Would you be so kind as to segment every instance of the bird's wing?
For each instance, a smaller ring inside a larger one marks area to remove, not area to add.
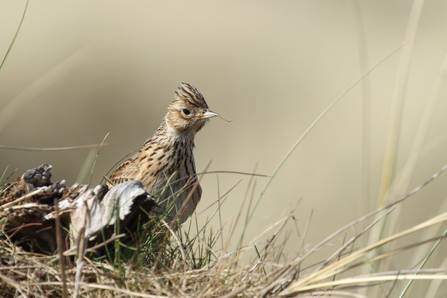
[[[141,153],[141,150],[139,150],[128,159],[115,169],[113,173],[110,175],[109,180],[115,184],[123,183],[124,182],[134,180],[136,176],[139,171],[138,162],[139,157]]]

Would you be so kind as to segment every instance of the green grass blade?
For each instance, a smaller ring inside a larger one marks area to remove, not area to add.
[[[1,70],[14,44],[20,30],[24,20],[28,6],[29,2],[28,0],[26,2],[25,8],[23,12],[21,20],[15,34],[13,39],[12,40],[0,65],[0,70]]]

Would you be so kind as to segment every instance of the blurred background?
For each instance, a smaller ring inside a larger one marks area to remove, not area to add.
[[[195,155],[198,172],[209,166],[208,171],[232,171],[270,175],[293,145],[322,111],[362,75],[361,62],[371,67],[404,43],[412,5],[411,1],[211,1],[181,1],[168,3],[161,1],[108,1],[30,2],[20,33],[0,73],[0,145],[43,148],[99,144],[109,132],[106,142],[114,144],[102,148],[94,172],[92,185],[98,184],[103,176],[124,156],[141,145],[157,128],[180,82],[190,82],[203,93],[211,109],[232,123],[214,117],[197,136]],[[291,155],[267,189],[247,231],[247,241],[295,208],[295,225],[301,233],[313,213],[305,243],[311,247],[340,227],[375,209],[378,205],[379,188],[391,114],[391,105],[403,47],[369,74],[370,92],[371,137],[367,142],[371,151],[370,162],[362,170],[362,156],[364,95],[360,84],[352,89],[316,126]],[[406,164],[410,150],[447,51],[447,1],[425,1],[418,26],[410,64],[397,153],[396,174]],[[81,171],[85,162],[91,162],[98,149],[84,149],[69,151],[16,151],[2,148],[0,152],[0,171],[8,174],[17,169],[10,181],[30,168],[46,163],[53,165],[53,181],[66,180],[68,184],[89,182],[89,174]],[[251,196],[256,201],[268,180],[257,176],[250,185],[251,176],[232,173],[204,175],[202,182],[204,193],[198,210],[201,224],[213,214],[215,208],[205,209],[231,189],[221,210],[221,221],[228,227],[235,219],[244,201],[246,207]],[[447,162],[447,102],[443,93],[408,188],[412,189],[426,181]],[[443,210],[447,178],[446,173],[405,203],[396,229],[401,230],[434,216]],[[20,22],[26,1],[2,1],[0,5],[0,57],[4,57]],[[290,236],[286,252],[293,256],[301,240],[295,229]],[[365,57],[360,57],[360,35],[366,40]],[[362,173],[369,173],[368,184],[361,185]],[[216,216],[211,223],[216,229],[221,225]]]

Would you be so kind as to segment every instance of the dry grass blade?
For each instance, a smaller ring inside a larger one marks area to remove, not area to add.
[[[350,293],[351,292],[335,291],[313,291],[311,295],[309,296],[314,297],[332,297],[330,298],[339,297],[344,297],[363,298],[367,298],[369,297],[360,294]]]
[[[7,284],[14,287],[23,297],[28,297],[22,290],[22,289],[21,285],[17,283],[11,279],[7,278],[7,277],[0,274],[0,279],[1,279]]]
[[[395,273],[388,275],[372,277],[366,277],[360,276],[349,278],[342,279],[334,281],[321,283],[313,285],[303,286],[300,288],[299,292],[304,292],[324,288],[331,288],[336,286],[347,285],[355,285],[357,286],[362,284],[371,283],[387,282],[399,280],[447,280],[447,275],[430,275],[402,274],[397,271]],[[294,291],[287,292],[282,295],[291,295]]]
[[[247,172],[233,171],[205,171],[200,173],[196,174],[198,175],[213,174],[233,174],[249,176],[266,178],[270,178],[270,175],[251,173]]]
[[[316,289],[326,287],[329,283],[332,286],[337,285],[339,281],[335,281],[328,283],[315,284],[321,282],[326,279],[345,271],[347,265],[358,259],[365,257],[367,253],[386,244],[410,234],[421,230],[447,221],[447,212],[439,215],[413,227],[391,236],[376,242],[347,256],[308,276],[298,281],[281,294],[285,295],[297,292],[306,291],[310,289]],[[386,280],[392,280],[397,279],[397,276],[392,275],[390,279],[385,279],[381,277],[380,281]],[[403,277],[400,279],[409,279],[411,278]],[[352,279],[347,279],[350,284]],[[426,275],[425,277],[421,279],[427,279]]]
[[[101,151],[102,147],[106,145],[105,141],[110,133],[110,132],[106,134],[97,150],[91,170],[90,178],[88,184],[89,186],[91,183],[92,179],[96,163],[98,159],[100,151]]]
[[[287,225],[295,222],[292,213],[261,230],[248,244],[239,246],[237,250],[227,253],[225,248],[219,256],[214,250],[217,236],[204,227],[197,228],[197,235],[174,228],[164,221],[160,223],[164,229],[161,234],[153,228],[153,241],[164,241],[158,250],[150,251],[157,246],[156,242],[146,250],[135,247],[138,251],[138,262],[127,263],[124,255],[125,251],[119,248],[116,252],[123,253],[121,259],[110,262],[95,257],[94,250],[108,243],[120,243],[121,247],[127,248],[126,243],[119,240],[123,235],[115,236],[87,250],[84,242],[89,238],[85,234],[86,216],[77,236],[77,262],[73,265],[68,257],[66,277],[61,274],[62,266],[57,267],[56,261],[73,254],[73,248],[59,256],[43,256],[21,251],[13,244],[7,249],[2,241],[0,247],[0,254],[6,255],[0,261],[10,259],[15,261],[14,266],[9,267],[2,263],[0,267],[0,275],[7,270],[26,277],[16,281],[8,276],[0,280],[11,291],[25,295],[36,293],[33,297],[47,297],[50,292],[62,296],[65,282],[70,296],[83,297],[87,294],[93,298],[112,298],[116,296],[145,297],[273,297],[280,295],[315,295],[337,297],[363,297],[357,294],[344,292],[354,290],[367,286],[407,280],[447,280],[446,270],[407,270],[349,277],[343,276],[335,280],[336,276],[378,260],[383,259],[442,238],[439,234],[428,239],[409,244],[394,250],[389,249],[372,259],[365,259],[368,253],[408,235],[447,221],[447,212],[441,214],[416,226],[360,249],[354,247],[348,256],[345,251],[382,219],[387,217],[396,205],[421,189],[446,169],[447,165],[428,180],[401,199],[381,209],[366,215],[336,231],[307,252],[297,251],[298,256],[290,262],[282,262],[285,243],[279,243],[281,233],[288,239]],[[312,254],[328,244],[341,233],[366,220],[371,222],[327,257],[319,268],[308,275],[301,278],[308,269],[301,268],[304,261]],[[241,265],[239,260],[246,259],[244,253],[252,254],[254,250],[258,257],[248,264]],[[45,272],[45,278],[31,275],[29,271]],[[19,206],[25,208],[37,205],[32,203]],[[370,218],[377,214],[381,215],[375,220]],[[205,238],[205,233],[210,233],[209,239]],[[182,235],[186,236],[187,241],[182,241]],[[9,292],[0,292],[0,296]],[[15,296],[7,294],[7,298]],[[56,217],[62,209],[56,212]],[[171,237],[166,239],[165,234]]]
[[[85,229],[86,231],[85,224],[79,231],[79,232],[76,245],[77,251],[76,273],[75,279],[74,290],[74,298],[77,298],[79,294],[82,275],[82,269],[84,265],[84,261],[83,263],[84,258],[86,242],[85,235]]]
[[[125,236],[125,234],[121,234],[117,236],[114,235],[106,241],[103,242],[99,244],[89,248],[85,251],[87,253],[92,252],[92,253],[96,251],[99,248],[101,248],[106,245],[116,240]],[[78,248],[79,247],[75,246],[64,252],[63,255],[67,257],[70,256],[77,256],[79,252],[78,253]]]
[[[362,198],[362,202],[366,202],[363,204],[368,204],[370,197],[371,160],[371,124],[372,120],[371,113],[372,115],[371,106],[371,79],[369,75],[361,81],[362,103],[362,143],[361,186],[361,190],[360,194]],[[353,12],[353,16],[355,21],[355,25],[357,41],[357,45],[359,56],[359,65],[361,73],[365,73],[369,68],[368,49],[364,22],[362,16],[362,12],[360,8],[359,0],[351,1],[351,5]],[[360,209],[360,214],[367,213],[361,210],[371,210],[366,206]]]
[[[286,224],[290,219],[293,216],[289,216],[277,222],[273,225],[270,226],[269,229],[278,224],[281,226],[274,232],[272,236],[267,242],[264,249],[264,254],[260,255],[259,256],[258,262],[248,271],[252,272],[259,268],[268,258],[269,254],[270,251],[271,253],[271,249],[269,249],[277,238],[278,234],[280,234],[283,230]],[[260,235],[256,237],[261,237],[267,230],[266,228]],[[253,245],[255,245],[254,242]]]
[[[395,161],[397,154],[398,143],[400,139],[399,134],[401,130],[401,126],[404,102],[405,102],[405,95],[409,74],[409,69],[411,62],[411,58],[419,20],[422,10],[424,0],[415,0],[413,4],[407,29],[405,39],[406,44],[403,48],[402,54],[400,58],[399,69],[396,80],[396,84],[392,101],[391,120],[389,124],[387,143],[383,165],[380,187],[379,198],[379,206],[385,205],[389,198],[393,198],[392,194],[389,192],[395,169]]]
[[[18,150],[21,151],[61,151],[72,150],[85,149],[96,148],[102,146],[108,146],[116,143],[104,143],[99,144],[83,145],[79,146],[59,147],[41,148],[21,147],[10,146],[0,145],[0,149]]]
[[[174,238],[177,243],[177,244],[185,262],[188,262],[189,260],[184,251],[183,246],[180,240],[177,236],[175,232],[172,228],[165,220],[161,220],[161,222],[169,231]]]
[[[357,234],[353,237],[339,249],[330,256],[321,266],[321,267],[316,270],[317,271],[324,267],[333,260],[341,255],[343,251],[351,245],[361,236],[368,231],[380,221],[393,211],[394,209],[392,206],[386,213],[381,216],[377,218],[370,224],[366,227],[359,233]],[[337,234],[341,233],[341,230],[339,230]],[[348,226],[353,226],[353,224],[352,224]],[[330,238],[329,237],[328,242]]]
[[[316,252],[326,245],[338,235],[344,231],[350,228],[383,210],[387,207],[378,210],[370,213],[341,228],[333,233],[327,237],[317,245],[305,253],[296,258],[286,266],[278,272],[276,273],[277,275],[269,285],[265,287],[264,291],[268,291],[282,283],[284,279],[287,280],[292,275],[296,268],[300,264],[311,255]],[[337,258],[341,255],[342,251],[346,248],[361,235],[377,223],[379,219],[383,218],[387,214],[393,210],[389,210],[386,214],[382,216],[367,227],[330,256],[315,272],[318,272],[330,262],[335,258]],[[306,226],[305,231],[307,231],[309,225],[310,219]],[[304,242],[300,245],[303,248]]]
[[[80,282],[79,285],[81,288],[88,289],[99,289],[106,290],[113,293],[113,292],[131,296],[133,297],[154,298],[166,298],[166,296],[154,295],[140,293],[128,290],[110,286],[90,283]],[[40,283],[30,283],[30,285],[37,286],[60,286],[60,282],[44,282]],[[74,284],[72,283],[68,283],[69,285],[74,286]]]
[[[56,224],[56,238],[57,242],[58,252],[60,271],[62,282],[62,297],[64,298],[68,297],[67,287],[66,283],[65,264],[65,262],[63,254],[64,249],[63,244],[62,234],[61,231],[60,214],[58,206],[58,200],[56,199],[54,203],[55,210],[56,214],[56,220],[55,218]]]

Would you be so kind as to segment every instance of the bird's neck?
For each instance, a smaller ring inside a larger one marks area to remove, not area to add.
[[[176,144],[179,146],[187,146],[194,147],[194,142],[195,132],[190,131],[188,132],[180,132],[172,127],[164,120],[156,131],[151,139],[161,144],[169,146]]]

